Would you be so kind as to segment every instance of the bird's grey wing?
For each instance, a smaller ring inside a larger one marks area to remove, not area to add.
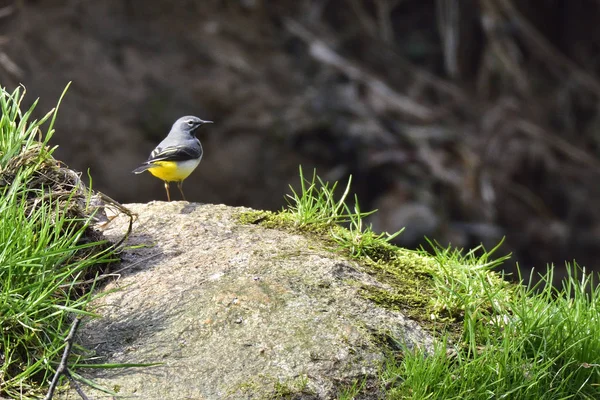
[[[176,145],[165,147],[161,147],[160,145],[152,151],[146,163],[151,163],[157,161],[184,161],[197,159],[202,156],[202,148],[198,140],[191,144],[183,145]]]

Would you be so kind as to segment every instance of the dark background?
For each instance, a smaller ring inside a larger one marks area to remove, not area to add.
[[[200,130],[206,156],[197,171],[185,182],[186,196],[193,201],[281,209],[290,183],[297,183],[299,163],[309,175],[314,167],[324,179],[344,180],[351,174],[363,210],[380,209],[371,220],[376,230],[394,231],[406,225],[399,244],[417,247],[425,236],[466,249],[483,242],[489,249],[506,235],[502,252],[512,252],[522,267],[544,269],[549,262],[562,269],[567,259],[597,270],[600,247],[599,203],[600,85],[600,1],[520,0],[346,0],[236,0],[170,1],[0,0],[0,84],[10,89],[24,83],[30,101],[40,96],[40,113],[53,107],[67,82],[74,81],[60,110],[54,143],[60,146],[55,155],[74,169],[92,172],[93,187],[123,203],[165,199],[162,183],[147,174],[137,176],[130,173],[164,137],[175,118],[189,114],[216,121]]]

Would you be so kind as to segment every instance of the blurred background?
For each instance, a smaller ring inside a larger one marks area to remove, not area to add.
[[[11,89],[23,83],[31,101],[40,96],[39,114],[54,106],[68,81],[73,81],[60,110],[54,142],[60,146],[55,155],[75,170],[91,172],[94,187],[123,203],[166,199],[162,183],[148,174],[134,176],[131,172],[165,136],[174,120],[189,113],[216,122],[198,132],[206,154],[198,170],[184,183],[188,200],[276,210],[283,206],[289,184],[297,184],[299,163],[309,175],[314,167],[323,179],[346,180],[350,174],[363,210],[380,209],[370,220],[376,230],[392,232],[407,226],[399,245],[418,247],[425,236],[458,247],[470,248],[482,243],[489,249],[506,236],[502,250],[525,269],[543,269],[551,262],[561,271],[568,260],[598,270],[600,254],[600,106],[600,0],[220,0],[174,1],[161,0],[0,0],[0,85]]]

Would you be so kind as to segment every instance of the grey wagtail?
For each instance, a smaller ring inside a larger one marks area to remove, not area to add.
[[[203,150],[199,139],[195,137],[195,132],[199,127],[213,121],[206,121],[194,116],[185,116],[178,119],[173,125],[168,135],[151,153],[147,161],[131,172],[139,174],[147,170],[156,177],[164,181],[168,201],[171,201],[169,187],[169,182],[176,182],[183,199],[186,200],[182,188],[183,180],[187,178],[199,164],[203,155]]]

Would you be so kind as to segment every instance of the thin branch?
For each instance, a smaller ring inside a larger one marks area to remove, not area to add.
[[[542,140],[547,143],[556,151],[572,159],[575,163],[580,163],[587,166],[590,170],[600,175],[600,164],[597,159],[597,158],[568,141],[562,138],[558,134],[548,132],[539,126],[529,121],[524,119],[514,122],[514,126],[524,133],[531,137]]]
[[[14,77],[19,78],[23,77],[23,72],[21,68],[4,52],[0,52],[0,66],[2,67],[8,72],[14,76]]]
[[[292,20],[286,19],[285,25],[289,32],[300,38],[308,44],[310,53],[315,59],[339,70],[350,78],[360,82],[366,86],[383,101],[391,107],[402,113],[415,117],[419,119],[428,121],[433,119],[435,114],[431,109],[416,102],[409,97],[398,93],[395,91],[383,81],[363,69],[351,61],[344,58],[332,49],[322,40],[309,31],[300,24]]]
[[[523,32],[525,36],[532,44],[532,49],[537,49],[547,57],[549,61],[570,71],[575,79],[580,82],[581,86],[586,86],[592,89],[596,95],[600,96],[600,83],[596,78],[580,67],[574,62],[559,51],[541,35],[538,31],[518,10],[510,0],[498,0],[505,13],[511,17],[511,21]]]
[[[437,0],[436,5],[436,13],[438,29],[441,41],[446,71],[452,78],[459,78],[458,55],[458,51],[460,44],[460,25],[461,17],[459,4],[452,0]]]
[[[0,18],[3,18],[9,16],[13,14],[15,10],[15,7],[11,5],[7,6],[0,8]]]
[[[66,376],[70,376],[67,365],[68,359],[71,349],[76,331],[81,321],[81,316],[77,316],[74,320],[71,326],[69,333],[65,339],[66,344],[64,349],[62,358],[60,363],[56,370],[55,374],[50,385],[48,392],[44,400],[52,400],[55,391],[59,381],[61,375],[65,374]]]
[[[379,35],[385,43],[393,43],[394,34],[394,30],[392,25],[391,14],[396,2],[391,2],[388,0],[376,0],[375,2],[377,18],[378,22],[379,30]]]

